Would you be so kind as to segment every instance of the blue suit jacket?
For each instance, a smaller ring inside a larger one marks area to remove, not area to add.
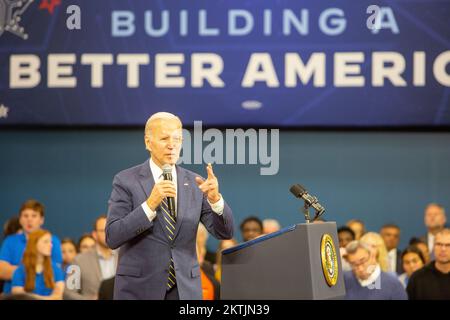
[[[200,272],[196,251],[196,237],[199,220],[203,223],[210,233],[219,239],[230,239],[233,235],[233,221],[231,209],[225,204],[222,217],[213,212],[204,195],[198,187],[195,181],[197,174],[177,166],[177,220],[174,241],[170,242],[164,229],[162,212],[157,208],[157,216],[153,221],[149,221],[143,210],[141,205],[149,196],[154,185],[154,180],[149,165],[149,160],[142,164],[125,170],[119,173],[114,177],[112,191],[109,203],[106,231],[106,242],[113,249],[119,248],[119,258],[114,290],[114,299],[164,299],[167,287],[168,269],[171,255],[173,257],[176,274],[178,291],[180,299],[202,299]]]

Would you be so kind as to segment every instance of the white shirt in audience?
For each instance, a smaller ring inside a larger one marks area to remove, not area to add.
[[[428,233],[427,237],[429,238],[427,240],[429,252],[431,253],[433,252],[435,236],[433,234],[429,233]]]
[[[393,249],[392,249],[388,252],[388,256],[389,270],[391,272],[396,272],[397,258],[397,249],[395,248]]]
[[[116,272],[116,251],[112,251],[112,253],[108,259],[106,259],[98,252],[100,268],[102,276],[102,280],[110,279],[111,278],[115,276]]]

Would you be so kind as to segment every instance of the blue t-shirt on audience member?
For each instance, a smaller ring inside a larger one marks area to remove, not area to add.
[[[0,260],[8,262],[9,264],[17,266],[21,264],[23,254],[25,250],[27,241],[25,234],[15,234],[7,237],[4,241],[0,250]],[[62,264],[62,259],[61,244],[60,240],[54,235],[52,235],[52,262],[56,263],[60,268]],[[11,281],[4,281],[3,293],[8,294],[11,292]]]
[[[35,287],[33,293],[44,296],[50,296],[53,290],[53,289],[49,288],[45,286],[44,276],[43,273],[37,273],[35,280]],[[21,287],[25,287],[25,281],[26,277],[25,268],[22,263],[16,270],[13,275],[12,281],[11,282],[13,287],[17,286]],[[56,263],[52,263],[53,273],[55,283],[57,282],[64,281],[64,275],[61,269]]]
[[[382,272],[376,281],[378,285],[371,289],[370,288],[361,286],[358,280],[352,271],[344,272],[344,279],[346,290],[346,299],[349,300],[407,300],[408,298],[405,289],[395,275],[386,272]]]

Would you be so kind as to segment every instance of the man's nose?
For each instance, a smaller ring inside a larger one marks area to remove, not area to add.
[[[167,146],[172,149],[174,148],[176,144],[175,139],[171,138],[170,138],[168,142],[168,145]]]

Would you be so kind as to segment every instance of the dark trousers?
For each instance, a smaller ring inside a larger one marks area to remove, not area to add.
[[[180,300],[179,297],[177,286],[174,286],[170,291],[166,291],[166,294],[164,300]]]

